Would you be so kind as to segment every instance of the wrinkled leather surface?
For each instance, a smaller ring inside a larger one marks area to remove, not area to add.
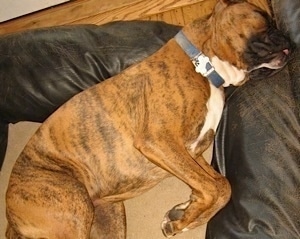
[[[7,140],[7,123],[15,123],[19,121],[30,121],[41,122],[63,103],[77,93],[120,72],[120,71],[152,54],[177,33],[180,27],[160,22],[136,21],[109,23],[101,26],[91,25],[66,26],[32,30],[0,37],[0,123],[0,167],[4,157]]]
[[[234,90],[227,100],[226,105],[216,137],[213,161],[214,166],[229,179],[232,186],[232,196],[230,202],[208,223],[206,239],[300,239],[300,216],[299,212],[300,202],[300,95],[300,52],[299,48],[294,53],[293,58],[286,68],[279,73],[267,79],[249,82],[243,86]],[[283,1],[275,0],[272,2],[278,25],[287,31],[294,42],[299,46],[300,22],[300,0],[289,0]]]
[[[295,43],[299,46],[300,46],[300,0],[272,0],[272,6],[276,20],[277,23],[279,28],[285,30],[286,32]]]
[[[41,122],[60,105],[76,93],[119,72],[135,62],[139,61],[155,51],[177,32],[178,27],[162,23],[146,22],[120,22],[107,24],[102,26],[86,25],[50,28],[9,35],[0,39],[0,67],[1,95],[5,96],[0,103],[0,116],[3,121],[14,123],[23,120],[36,121]]]

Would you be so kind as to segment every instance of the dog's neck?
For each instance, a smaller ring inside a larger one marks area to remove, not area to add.
[[[210,19],[200,19],[193,22],[182,29],[182,31],[189,41],[200,51],[209,58],[213,66],[218,74],[223,78],[224,82],[222,86],[227,87],[230,85],[240,85],[245,81],[246,77],[246,70],[239,69],[228,62],[223,60],[216,56],[212,46],[211,47],[212,29]]]
[[[210,83],[217,88],[221,87],[225,82],[223,78],[218,73],[213,66],[209,58],[205,55],[189,41],[185,35],[181,30],[175,37],[176,42],[189,57],[195,67],[195,72],[199,73],[209,80]]]

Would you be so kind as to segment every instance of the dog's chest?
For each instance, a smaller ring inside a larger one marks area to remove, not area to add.
[[[191,150],[194,151],[199,141],[200,142],[201,141],[208,130],[213,129],[215,133],[216,132],[222,113],[224,105],[224,93],[223,89],[217,88],[210,84],[210,96],[206,104],[207,109],[207,113],[206,115],[204,124],[197,139],[191,144]]]

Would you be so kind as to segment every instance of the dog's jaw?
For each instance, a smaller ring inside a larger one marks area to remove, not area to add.
[[[225,82],[223,85],[223,87],[227,87],[231,85],[237,86],[241,85],[245,82],[246,76],[246,71],[241,69],[239,69],[229,63],[225,61],[223,61],[216,56],[213,56],[211,60],[212,64],[217,72],[221,75]]]

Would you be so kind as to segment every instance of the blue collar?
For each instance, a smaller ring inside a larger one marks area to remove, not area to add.
[[[202,74],[203,76],[208,78],[213,85],[218,88],[223,85],[225,81],[223,79],[215,70],[215,69],[212,65],[208,57],[206,56],[193,45],[186,37],[182,31],[181,31],[175,35],[175,40],[190,58],[195,67],[195,71],[198,73]]]

